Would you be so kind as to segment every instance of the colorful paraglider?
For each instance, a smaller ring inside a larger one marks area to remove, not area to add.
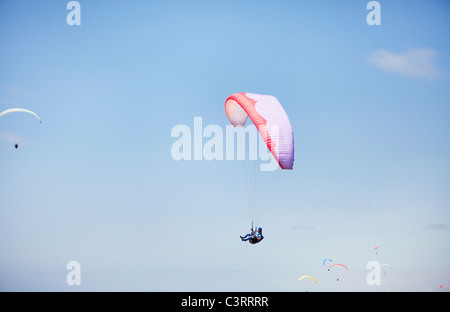
[[[267,156],[270,161],[270,166],[266,163],[257,166],[258,158],[251,159],[250,153],[250,138],[248,143],[249,157],[245,163],[247,167],[243,169],[244,179],[248,194],[249,203],[248,207],[252,225],[259,226],[262,216],[269,205],[269,199],[277,184],[277,178],[280,176],[274,172],[279,168],[286,170],[292,170],[294,161],[294,138],[291,124],[288,116],[278,100],[274,96],[249,93],[236,93],[229,96],[225,102],[225,112],[228,119],[233,126],[235,133],[240,133],[240,128],[244,127],[248,118],[252,121],[256,129],[255,136],[259,135],[260,141],[259,151],[261,157],[261,145],[264,151],[268,150]],[[243,132],[244,141],[245,142],[245,132]],[[250,130],[247,126],[244,131]]]
[[[294,141],[292,127],[287,115],[280,103],[274,96],[249,93],[235,93],[227,98],[225,105],[225,110],[227,117],[232,125],[236,127],[244,127],[248,116],[256,127],[270,151],[282,169],[292,169],[294,160]]]
[[[303,276],[302,276],[298,279],[299,281],[305,278],[308,278],[312,280],[317,284],[317,280],[314,278],[310,276],[305,275]]]
[[[344,264],[336,263],[334,264],[333,264],[329,266],[328,271],[332,270],[331,269],[331,268],[336,267],[342,267],[346,269],[347,271],[348,269]],[[339,281],[339,278],[337,278],[337,281]]]
[[[332,260],[328,258],[325,258],[323,261],[323,265],[325,265],[328,261],[331,262],[332,262]]]

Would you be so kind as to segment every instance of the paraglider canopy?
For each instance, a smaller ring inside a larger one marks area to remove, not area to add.
[[[274,96],[249,93],[235,93],[228,97],[225,103],[225,110],[227,117],[232,125],[236,127],[243,127],[249,116],[274,157],[282,169],[292,169],[294,160],[294,143],[292,127],[289,120],[288,116],[278,100]]]
[[[337,266],[339,266],[344,267],[347,271],[348,269],[345,265],[338,263],[334,263],[336,264],[333,264],[329,266],[329,271],[332,267]]]
[[[32,111],[27,109],[19,108],[9,108],[11,109],[4,110],[4,111],[0,113],[0,117],[1,117],[7,114],[15,112],[22,112],[34,115],[40,122],[41,124],[42,122],[42,121],[38,115]]]
[[[305,278],[307,278],[312,279],[317,285],[317,280],[314,278],[313,277],[304,275],[305,276],[302,276],[298,279],[299,281]]]

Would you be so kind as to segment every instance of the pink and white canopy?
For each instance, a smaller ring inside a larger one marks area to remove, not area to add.
[[[225,111],[228,118],[232,125],[236,127],[240,126],[243,127],[248,117],[250,118],[258,130],[272,154],[282,169],[292,169],[294,160],[294,143],[292,127],[289,120],[288,116],[279,102],[274,96],[249,93],[235,93],[227,98],[225,105]]]

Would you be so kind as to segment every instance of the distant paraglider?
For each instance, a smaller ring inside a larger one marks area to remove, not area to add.
[[[337,266],[344,267],[348,272],[348,268],[343,264],[337,263],[330,265],[328,269],[329,272],[331,268]],[[339,281],[339,278],[337,278],[337,281]]]
[[[42,121],[38,115],[32,111],[27,109],[19,108],[12,108],[4,110],[0,113],[0,117],[2,117],[10,113],[21,112],[30,114],[34,116],[38,119],[41,124],[42,122]],[[20,144],[16,143],[14,145],[15,149],[18,149],[19,145]]]

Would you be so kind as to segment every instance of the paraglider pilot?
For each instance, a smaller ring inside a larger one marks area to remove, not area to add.
[[[244,241],[248,241],[252,244],[254,244],[258,243],[264,238],[262,234],[262,228],[260,227],[258,227],[256,233],[251,227],[251,233],[248,234],[243,237],[244,236],[240,236],[241,240]]]

